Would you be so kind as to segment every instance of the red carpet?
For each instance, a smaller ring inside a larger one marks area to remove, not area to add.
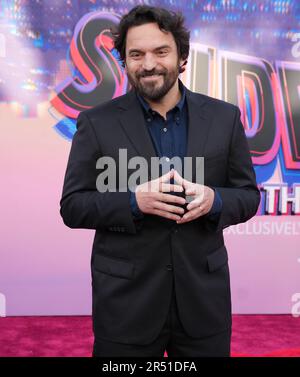
[[[87,356],[91,356],[93,338],[91,317],[83,316],[70,316],[42,317],[12,317],[0,318],[0,356]],[[232,356],[260,356],[279,357],[283,356],[300,357],[300,318],[295,318],[289,315],[233,315]]]

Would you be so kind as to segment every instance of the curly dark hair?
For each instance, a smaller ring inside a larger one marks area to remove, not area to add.
[[[111,31],[113,38],[115,47],[118,52],[123,65],[125,67],[126,47],[126,39],[128,28],[154,22],[158,24],[159,28],[164,31],[171,32],[176,43],[179,58],[186,60],[189,54],[189,45],[190,33],[184,25],[184,18],[181,12],[175,12],[164,9],[164,8],[141,5],[133,8],[121,18],[120,22],[116,29]]]

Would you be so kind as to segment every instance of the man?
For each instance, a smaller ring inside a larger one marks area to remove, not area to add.
[[[189,91],[178,78],[186,63],[189,51],[189,33],[184,26],[182,16],[160,8],[137,6],[123,17],[114,35],[116,48],[123,62],[132,90],[128,93],[80,114],[69,157],[61,202],[61,214],[66,225],[72,228],[96,229],[91,259],[93,303],[94,356],[163,356],[165,349],[169,356],[230,356],[231,304],[228,259],[222,231],[225,227],[246,221],[256,214],[260,198],[246,138],[237,106]],[[99,172],[96,167],[97,160],[104,156],[112,157],[119,169],[119,149],[126,149],[128,159],[142,155],[150,165],[151,157],[161,157],[167,161],[175,157],[204,157],[204,182],[196,182],[194,166],[192,179],[188,179],[176,169],[154,178],[149,174],[147,179],[136,186],[135,190],[100,191],[96,183]],[[187,205],[187,197],[192,199]]]

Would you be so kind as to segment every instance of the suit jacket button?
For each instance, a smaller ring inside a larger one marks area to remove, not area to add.
[[[169,271],[171,271],[173,268],[171,264],[167,264],[169,265],[166,265],[166,269]]]

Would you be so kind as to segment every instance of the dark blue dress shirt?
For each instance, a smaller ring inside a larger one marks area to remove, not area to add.
[[[181,98],[174,108],[168,111],[165,119],[157,112],[151,109],[150,105],[145,100],[145,99],[136,92],[137,97],[142,107],[147,127],[157,154],[160,158],[163,157],[172,158],[176,155],[182,159],[186,156],[188,124],[188,118],[186,98],[186,91],[185,87],[179,79],[179,87],[181,94]],[[214,221],[221,211],[222,207],[222,201],[220,196],[216,189],[213,188],[215,192],[214,202],[211,209],[208,214]],[[144,215],[139,209],[136,200],[135,192],[130,192],[130,201],[131,209],[135,219],[141,219]]]

